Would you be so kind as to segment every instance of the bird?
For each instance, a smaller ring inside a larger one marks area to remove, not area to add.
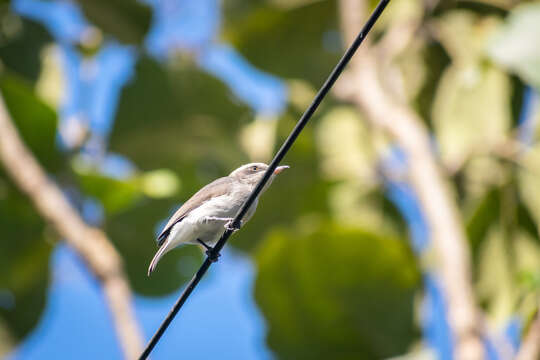
[[[233,219],[254,188],[264,175],[269,166],[264,163],[250,163],[241,166],[227,176],[219,178],[202,188],[181,206],[170,218],[157,238],[158,250],[150,263],[148,270],[148,277],[154,271],[160,259],[167,253],[181,244],[194,244],[202,246],[205,250],[211,261],[217,261],[218,254],[214,254],[213,248],[226,229],[231,228]],[[268,181],[262,189],[261,194],[267,189],[277,175],[290,166],[284,165],[276,167]],[[258,201],[258,196],[245,215],[241,227],[252,217],[256,209]]]

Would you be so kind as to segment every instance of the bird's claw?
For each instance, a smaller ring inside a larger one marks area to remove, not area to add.
[[[209,260],[214,263],[218,261],[221,254],[216,252],[215,251],[212,247],[205,252],[208,257]]]
[[[240,227],[235,226],[234,221],[234,219],[229,220],[224,226],[226,230],[231,231],[236,231],[240,229]],[[241,227],[243,225],[243,221],[241,219],[240,224]]]

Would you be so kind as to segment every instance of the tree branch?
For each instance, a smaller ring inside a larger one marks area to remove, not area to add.
[[[3,164],[7,173],[22,192],[28,196],[41,216],[53,226],[59,234],[84,260],[90,269],[100,281],[108,304],[122,349],[126,358],[132,359],[137,357],[142,348],[142,340],[132,307],[131,290],[124,273],[121,257],[101,230],[88,226],[79,216],[66,199],[58,187],[50,181],[44,171],[22,141],[7,111],[3,99],[0,93],[0,160]]]
[[[380,128],[392,137],[406,155],[408,166],[408,178],[417,195],[430,232],[438,262],[438,269],[448,304],[448,321],[453,334],[455,347],[454,358],[459,359],[483,359],[483,349],[479,327],[480,313],[476,308],[471,281],[471,271],[470,256],[464,231],[457,208],[452,198],[432,152],[428,132],[419,116],[408,106],[395,100],[385,88],[380,76],[380,64],[385,62],[376,57],[377,52],[364,49],[363,54],[353,59],[349,72],[344,75],[338,84],[336,95],[356,104],[372,125]],[[359,0],[340,0],[340,14],[344,38],[349,39],[356,33],[361,25],[358,14]]]

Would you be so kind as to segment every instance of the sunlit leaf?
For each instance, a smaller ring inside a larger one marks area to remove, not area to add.
[[[532,2],[532,3],[523,4],[513,9],[503,25],[500,26],[499,30],[493,37],[489,45],[488,53],[494,60],[516,73],[526,82],[540,89],[540,47],[531,45],[537,43],[540,30],[540,4]]]
[[[60,47],[52,45],[44,48],[42,51],[42,66],[40,75],[36,83],[35,89],[40,98],[50,106],[56,109],[61,107],[64,95],[67,90],[65,79],[66,73],[62,66]]]
[[[512,263],[513,259],[510,250],[512,246],[510,240],[498,225],[494,224],[490,229],[486,240],[482,245],[479,252],[478,269],[477,295],[481,302],[484,303],[492,319],[499,323],[511,315],[515,307],[518,294],[515,282],[515,270]]]
[[[527,228],[529,228],[532,234],[534,231],[533,226],[536,230],[536,233],[538,233],[538,224],[540,224],[540,146],[535,146],[524,154],[521,160],[523,167],[519,172],[518,175],[520,198],[522,203],[526,208],[522,209],[522,213],[526,213],[530,215],[530,220],[523,219],[523,222],[528,223]],[[530,223],[534,221],[534,226]],[[537,239],[538,235],[535,236]]]
[[[138,181],[137,181],[142,192],[149,197],[160,198],[169,197],[176,194],[180,187],[180,181],[174,173],[166,169],[161,169],[159,170],[150,171],[138,176]]]
[[[269,116],[259,115],[254,121],[244,126],[240,133],[239,140],[244,150],[248,155],[252,161],[268,162],[272,158],[276,139],[276,131],[278,118],[274,116]]]
[[[324,177],[331,180],[343,180],[360,179],[366,182],[373,182],[376,175],[375,163],[378,159],[374,147],[373,133],[368,128],[364,120],[356,109],[349,107],[334,107],[324,115],[318,123],[316,129],[317,148],[321,155],[321,170]]]
[[[437,88],[432,110],[433,124],[441,155],[447,167],[453,170],[459,169],[471,154],[487,151],[504,140],[511,123],[510,91],[511,87],[509,77],[498,68],[482,62],[482,45],[493,27],[493,23],[487,20],[481,21],[469,12],[457,11],[443,17],[438,24],[441,41],[451,55],[452,63],[444,72]]]
[[[518,313],[525,319],[533,312],[537,310],[537,302],[539,291],[538,285],[540,261],[540,245],[525,232],[520,230],[510,234],[502,229],[498,224],[493,224],[485,241],[482,245],[479,254],[477,275],[478,279],[477,285],[478,297],[487,309],[490,320],[496,324],[505,322],[512,315]]]

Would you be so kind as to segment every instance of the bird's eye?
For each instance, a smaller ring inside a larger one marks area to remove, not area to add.
[[[257,171],[258,169],[258,167],[256,166],[252,166],[251,169],[253,171]]]

